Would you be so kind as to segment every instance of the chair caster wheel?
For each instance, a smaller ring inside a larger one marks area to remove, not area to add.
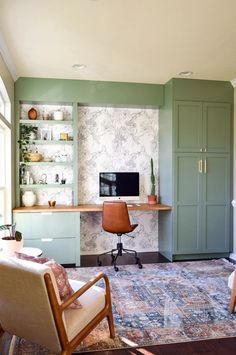
[[[135,260],[135,264],[139,264],[140,263],[140,259],[139,258],[135,258],[136,262]]]
[[[97,262],[98,266],[102,266],[102,262],[100,261]]]
[[[142,263],[141,265],[140,263],[138,267],[140,268],[138,269],[140,269],[144,268],[143,267]]]
[[[117,273],[119,270],[119,268],[118,267],[114,267],[114,269]]]

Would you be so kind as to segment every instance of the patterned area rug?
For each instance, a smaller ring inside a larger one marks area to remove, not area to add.
[[[114,319],[117,336],[115,340],[110,340],[106,319],[85,339],[76,352],[132,347],[201,340],[236,336],[236,315],[230,315],[229,310],[230,291],[227,286],[227,278],[234,269],[234,265],[224,259],[216,260],[151,264],[144,265],[143,269],[138,269],[136,265],[120,266],[120,270],[117,274],[112,267],[96,267],[72,269],[67,269],[70,279],[86,281],[98,272],[103,271],[109,276],[112,294]],[[12,346],[12,355],[41,354],[52,354],[48,350],[17,337],[13,337]]]

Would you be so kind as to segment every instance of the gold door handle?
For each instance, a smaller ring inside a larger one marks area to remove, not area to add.
[[[198,169],[199,173],[200,173],[204,172],[202,170],[202,159],[198,161]]]
[[[204,172],[206,175],[207,171],[207,161],[205,158],[204,163]]]

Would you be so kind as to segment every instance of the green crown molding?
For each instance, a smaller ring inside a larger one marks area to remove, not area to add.
[[[164,86],[157,84],[130,83],[120,82],[115,82],[80,80],[55,79],[33,78],[26,78],[20,77],[15,83],[15,101],[30,101],[53,102],[77,102],[82,105],[101,105],[135,107],[135,106],[154,107],[159,107],[163,105],[164,95]]]
[[[203,80],[191,79],[182,79],[174,78],[169,81],[172,82],[173,94],[175,100],[183,100],[202,101],[223,102],[230,103],[234,103],[234,89],[230,81]]]

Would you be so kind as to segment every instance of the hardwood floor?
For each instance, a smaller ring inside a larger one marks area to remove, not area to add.
[[[102,351],[90,352],[86,352],[86,355],[155,355],[187,355],[191,354],[212,355],[236,355],[236,337],[230,338],[214,339],[201,341],[181,343],[159,345],[136,348],[123,349]],[[139,253],[139,257],[140,257],[143,264],[148,263],[152,263],[169,262],[167,259],[157,252],[152,252],[148,253]],[[81,267],[92,266],[97,266],[96,257],[93,255],[81,256]],[[131,264],[133,263],[133,259],[128,255],[124,255],[118,259],[118,265]],[[111,264],[111,257],[108,255],[102,257],[103,266]],[[232,260],[229,261],[233,262]]]
[[[86,352],[86,355],[154,355],[187,355],[191,354],[212,355],[236,355],[236,338],[222,338],[224,339],[207,340],[203,341],[180,343],[141,347],[140,348],[128,349],[112,350],[106,351]]]
[[[144,264],[169,262],[169,260],[167,259],[159,253],[157,252],[145,252],[141,253],[137,253],[140,258],[142,263]],[[96,266],[97,266],[97,256],[95,255],[82,255],[81,258],[81,267]],[[121,265],[134,264],[134,259],[131,255],[125,254],[124,254],[120,257],[118,257],[117,261],[117,265]],[[105,266],[111,265],[111,256],[109,255],[105,255],[100,258],[101,262],[102,260],[102,265]]]

